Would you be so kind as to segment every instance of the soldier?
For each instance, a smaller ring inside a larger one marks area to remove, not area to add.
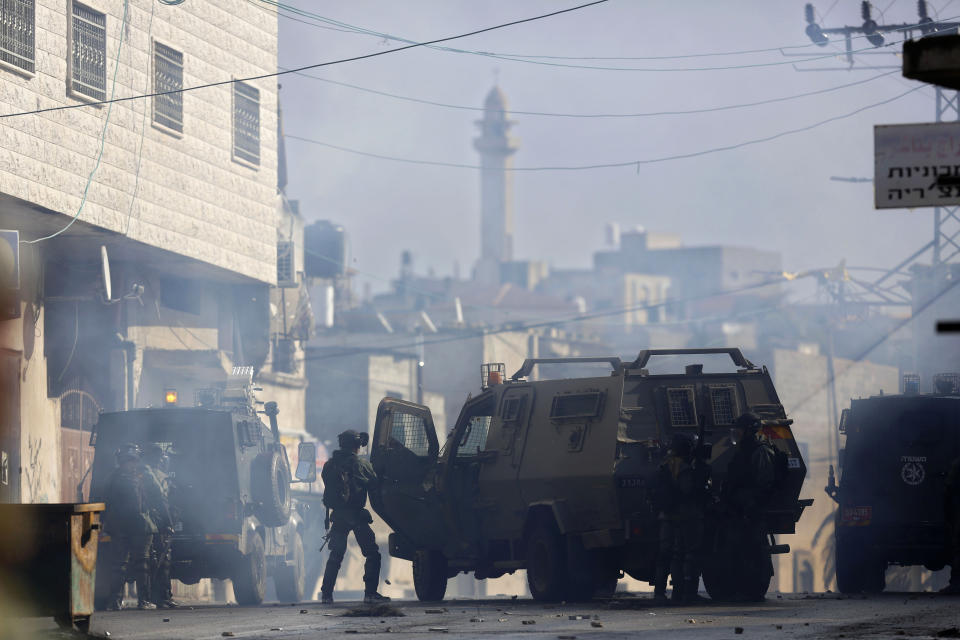
[[[754,575],[766,572],[772,576],[772,567],[769,558],[758,552],[767,544],[763,531],[763,510],[776,484],[777,478],[775,449],[768,442],[761,439],[762,418],[752,412],[746,412],[737,418],[735,426],[741,428],[742,432],[727,468],[727,475],[721,490],[720,501],[726,513],[731,519],[731,525],[737,532],[735,553],[742,554],[737,561],[740,569]],[[747,566],[758,562],[765,562],[768,567]],[[754,597],[738,593],[738,597]]]
[[[952,461],[945,483],[944,500],[945,523],[947,530],[947,540],[951,569],[949,585],[939,591],[948,594],[960,594],[960,456]]]
[[[142,469],[147,503],[151,517],[159,531],[153,538],[152,548],[151,587],[155,602],[160,608],[173,608],[179,605],[173,600],[170,578],[171,544],[174,529],[169,504],[169,479],[165,469],[166,454],[161,446],[155,443],[147,446],[143,456],[144,465]]]
[[[710,466],[694,456],[694,444],[686,434],[674,434],[667,456],[661,464],[658,476],[657,508],[660,527],[654,598],[657,603],[664,604],[667,600],[665,593],[668,576],[672,574],[674,586],[671,596],[672,600],[692,603],[704,600],[698,593],[700,574],[700,555],[703,538],[705,513],[709,495],[707,487],[710,475]]]
[[[109,534],[114,554],[111,578],[110,600],[107,609],[118,610],[122,607],[123,588],[127,578],[132,574],[136,581],[139,609],[156,609],[151,600],[151,587],[149,566],[152,537],[158,531],[150,516],[146,498],[142,471],[139,467],[140,449],[136,444],[126,444],[116,452],[117,465],[107,482],[104,501],[106,505],[104,516],[105,532]]]
[[[370,462],[358,457],[359,449],[367,444],[368,436],[349,429],[338,436],[339,448],[323,466],[321,476],[324,483],[323,500],[330,514],[327,521],[332,523],[327,537],[330,549],[321,587],[321,602],[326,604],[333,603],[333,590],[346,549],[348,535],[352,531],[365,558],[364,573],[365,603],[377,603],[391,600],[377,592],[381,562],[381,557],[374,533],[370,525],[373,521],[370,512],[365,508],[368,488],[378,480]]]

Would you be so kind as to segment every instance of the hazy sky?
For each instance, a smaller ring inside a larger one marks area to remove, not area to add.
[[[786,270],[831,266],[845,257],[850,265],[892,266],[932,237],[932,209],[880,211],[873,209],[872,185],[829,181],[830,176],[873,176],[873,124],[931,121],[934,117],[934,88],[924,87],[893,102],[812,130],[732,151],[636,167],[572,172],[517,173],[514,177],[515,258],[542,259],[557,267],[590,267],[593,252],[603,247],[605,222],[682,234],[685,245],[736,244],[780,250]],[[829,72],[798,72],[781,52],[659,60],[549,60],[565,64],[669,69],[767,64],[776,66],[697,71],[615,71],[554,67],[422,48],[311,71],[318,77],[425,100],[479,107],[497,75],[512,110],[578,113],[627,113],[698,109],[788,96],[863,80],[892,70],[847,71],[839,57],[806,62],[804,68],[836,68]],[[413,251],[416,271],[450,275],[456,261],[466,277],[479,254],[479,176],[476,170],[399,164],[288,140],[289,196],[297,198],[308,221],[327,217],[344,225],[350,235],[354,268],[382,279],[396,276],[402,250]],[[791,0],[690,1],[662,0],[611,0],[603,5],[448,43],[456,48],[541,56],[675,56],[805,44],[803,2]],[[575,165],[642,160],[735,144],[805,126],[881,102],[919,85],[894,73],[857,86],[785,102],[705,114],[635,118],[559,118],[515,114],[513,132],[520,142],[514,166]],[[288,74],[281,79],[285,133],[373,153],[424,160],[477,164],[473,143],[480,113],[411,103]],[[578,2],[535,0],[353,0],[345,2],[294,0],[293,6],[349,24],[418,41],[434,39],[573,6]],[[293,67],[401,46],[376,37],[319,28],[280,17],[280,65]],[[860,24],[859,1],[819,0],[821,14],[835,4],[824,25]],[[915,1],[881,1],[888,22],[915,21]],[[859,66],[900,64],[894,55],[860,55]],[[818,58],[838,49],[811,47],[790,51]],[[942,20],[960,16],[959,4],[947,8]],[[950,0],[931,2],[931,13]]]

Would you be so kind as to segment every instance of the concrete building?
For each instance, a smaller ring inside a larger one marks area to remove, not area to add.
[[[181,404],[192,404],[194,391],[222,378],[234,363],[279,375],[271,333],[282,318],[271,312],[272,288],[278,281],[278,241],[289,242],[289,226],[278,239],[278,222],[290,222],[278,192],[277,82],[269,78],[110,104],[88,104],[271,73],[277,70],[277,16],[263,5],[215,0],[170,6],[146,0],[119,3],[102,0],[18,0],[0,5],[0,23],[13,35],[0,44],[0,101],[6,114],[63,107],[59,110],[5,117],[0,124],[0,228],[18,231],[19,279],[0,320],[0,449],[8,471],[0,476],[0,502],[73,501],[91,455],[88,432],[98,412],[161,404],[164,387],[177,387]],[[294,416],[297,402],[284,399]]]
[[[484,103],[484,118],[477,122],[482,134],[473,142],[481,157],[480,190],[481,215],[480,219],[481,255],[476,267],[474,280],[486,284],[498,284],[500,280],[500,264],[513,260],[513,221],[512,176],[509,170],[512,156],[518,149],[517,142],[508,134],[513,122],[508,119],[506,98],[500,88],[496,86],[488,93]]]

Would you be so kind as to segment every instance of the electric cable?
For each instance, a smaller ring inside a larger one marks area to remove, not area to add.
[[[391,49],[323,62],[310,64],[283,71],[271,72],[245,77],[218,81],[172,90],[148,93],[106,100],[86,102],[5,114],[0,114],[0,119],[103,105],[182,93],[233,84],[277,77],[298,72],[378,57],[420,47],[426,47],[437,43],[451,41],[572,12],[607,2],[611,0],[592,0],[591,2],[560,10],[479,29],[465,33],[407,45]]]
[[[826,119],[809,125],[779,132],[775,134],[728,145],[691,152],[666,156],[629,161],[601,163],[585,165],[564,165],[529,167],[507,167],[495,169],[514,172],[577,171],[630,167],[636,167],[639,172],[639,166],[697,157],[737,149],[778,139],[787,136],[808,131],[832,122],[848,118],[868,110],[891,103],[925,87],[920,85],[885,100],[861,107],[853,111]],[[284,138],[333,149],[351,154],[402,163],[476,170],[490,170],[480,165],[472,164],[413,159],[368,152],[287,133]]]
[[[137,159],[134,177],[134,185],[130,200],[125,228],[123,233],[124,237],[128,235],[134,207],[138,194],[140,182],[140,176],[145,138],[145,133],[147,129],[148,104],[143,102],[143,114],[141,120],[141,132],[137,155]],[[154,18],[156,5],[151,2],[151,11],[147,30],[148,42],[153,42],[152,37],[152,26]],[[149,91],[151,79],[150,74],[146,73],[144,92]],[[184,2],[184,0],[170,0],[166,2],[161,0],[165,4]]]
[[[378,349],[393,349],[416,348],[421,344],[428,345],[465,340],[488,335],[533,329],[557,327],[588,321],[593,319],[627,314],[638,311],[665,308],[671,305],[681,304],[743,293],[761,288],[783,283],[783,279],[775,278],[736,288],[694,295],[683,298],[668,298],[660,302],[626,306],[580,314],[561,319],[552,319],[522,323],[506,324],[494,329],[478,329],[466,330],[453,336],[440,336],[420,342],[403,342],[373,346]],[[301,360],[322,360],[356,354],[370,351],[369,347],[347,348],[313,357],[305,357]]]
[[[32,240],[20,240],[20,244],[35,244],[58,236],[65,232],[76,222],[85,206],[90,187],[101,162],[105,146],[105,140],[111,117],[113,98],[115,94],[120,55],[123,46],[126,21],[128,13],[129,0],[124,0],[122,17],[120,25],[120,31],[111,88],[111,97],[105,118],[100,140],[99,149],[94,166],[89,175],[77,211],[66,225],[59,230],[46,236]]]
[[[569,64],[538,59],[514,57],[500,53],[436,46],[431,43],[423,45],[427,48],[455,53],[480,56],[494,59],[557,67],[610,71],[669,72],[692,72],[734,70],[765,67],[771,67],[826,59],[835,57],[832,53],[814,56],[797,61],[783,60],[772,62],[706,67],[678,67],[664,68],[642,67],[619,67]],[[398,42],[413,43],[413,41],[403,37],[358,26],[329,18],[287,5],[283,5],[285,10],[333,25],[354,30],[359,33]],[[892,32],[915,30],[917,26],[911,25],[891,30]],[[877,48],[871,44],[854,52],[872,50]],[[277,6],[281,4],[271,0],[259,0],[266,4]],[[900,41],[885,43],[884,47],[906,42],[907,38]]]
[[[521,115],[566,118],[639,118],[697,114],[739,109],[788,101],[800,98],[823,94],[868,83],[899,72],[889,71],[866,79],[826,88],[785,96],[749,102],[711,107],[681,110],[629,113],[569,113],[536,111],[509,109],[488,111],[495,113],[503,113],[509,115]],[[304,73],[296,73],[297,76],[394,99],[443,108],[480,112],[487,112],[487,108],[434,101],[396,94],[339,81],[335,81]]]
[[[800,44],[742,50],[659,56],[571,56],[513,53],[458,49],[443,47],[429,47],[437,50],[521,61],[533,61],[523,59],[564,60],[665,60],[744,55],[759,53],[780,52],[789,49],[802,49],[821,45],[811,42]],[[398,36],[339,21],[274,0],[247,0],[252,3],[257,2],[277,7],[276,14],[290,20],[319,28],[364,35],[399,42],[412,42],[411,40]],[[281,12],[291,13],[325,23],[307,22]],[[894,28],[890,32],[908,31],[916,29],[915,25]],[[867,38],[865,34],[852,34],[851,39]],[[827,42],[845,42],[846,38],[838,38]],[[830,13],[838,0],[823,17]]]

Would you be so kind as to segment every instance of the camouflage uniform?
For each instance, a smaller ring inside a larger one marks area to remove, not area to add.
[[[143,608],[152,608],[149,564],[152,539],[157,529],[149,514],[143,473],[141,469],[122,463],[111,475],[106,485],[104,523],[105,532],[110,536],[113,559],[111,570],[110,608],[119,608],[122,602],[123,588],[127,578],[132,576],[136,581],[139,606]]]
[[[352,531],[365,558],[364,572],[365,598],[376,599],[380,576],[381,556],[371,525],[373,519],[366,506],[368,488],[378,480],[371,464],[358,456],[354,449],[344,445],[341,438],[341,448],[333,452],[331,459],[324,465],[321,475],[325,486],[324,503],[332,510],[331,525],[328,535],[329,553],[321,586],[322,600],[331,601],[333,589],[346,551],[348,535]],[[346,503],[332,490],[340,481],[342,475],[349,485]]]
[[[692,443],[685,437],[675,437],[667,457],[660,466],[657,485],[658,489],[657,508],[660,525],[655,584],[655,598],[659,601],[664,601],[668,576],[673,575],[674,586],[672,600],[697,600],[700,575],[700,558],[702,550],[706,506],[709,498],[707,486],[710,476],[709,465],[692,457]]]
[[[173,523],[169,506],[169,482],[167,474],[159,468],[159,460],[151,459],[142,469],[146,499],[150,514],[158,530],[152,541],[151,588],[154,602],[163,607],[169,607],[173,605],[170,577],[171,549],[171,541],[173,530]]]

